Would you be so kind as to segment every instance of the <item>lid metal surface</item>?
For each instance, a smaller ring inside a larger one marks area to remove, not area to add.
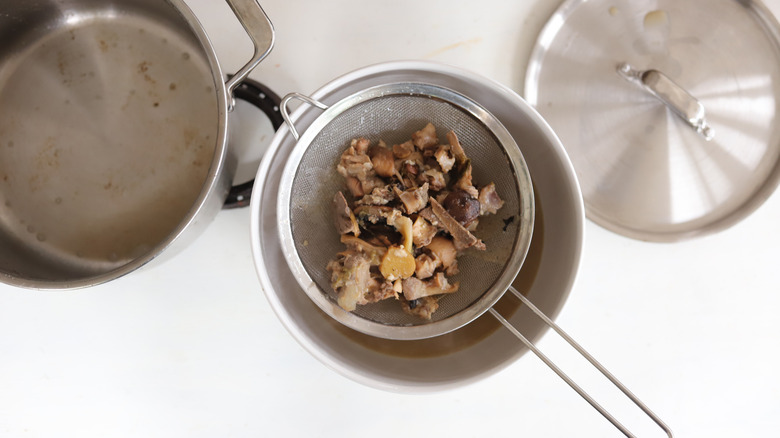
[[[559,7],[540,34],[529,63],[524,94],[556,131],[570,156],[581,184],[588,218],[608,229],[631,238],[650,241],[677,241],[723,230],[749,215],[772,194],[780,178],[780,130],[776,119],[780,82],[780,40],[777,21],[759,2],[731,0],[567,0]]]

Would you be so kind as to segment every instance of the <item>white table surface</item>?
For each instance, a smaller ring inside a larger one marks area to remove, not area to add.
[[[364,437],[492,436],[601,437],[622,435],[530,354],[498,374],[464,388],[428,395],[393,394],[362,386],[331,371],[302,349],[277,320],[259,287],[249,246],[249,209],[222,211],[202,236],[171,261],[99,287],[69,292],[37,292],[0,285],[0,437],[205,437],[308,436]],[[780,435],[780,297],[778,261],[780,257],[780,195],[776,194],[746,220],[719,234],[682,243],[656,244],[629,240],[588,222],[579,279],[557,321],[627,385],[681,437],[759,437]],[[391,2],[268,0],[261,2],[276,27],[277,43],[272,53],[252,76],[281,94],[293,91],[310,93],[338,75],[372,63],[403,59],[430,59],[472,70],[522,92],[525,68],[535,38],[559,1],[395,1]],[[235,71],[250,55],[251,45],[227,5],[217,0],[187,0],[211,37],[225,71]],[[538,345],[554,358],[570,364],[567,369],[641,436],[663,435],[549,333]],[[766,2],[774,14],[780,13],[780,0]]]

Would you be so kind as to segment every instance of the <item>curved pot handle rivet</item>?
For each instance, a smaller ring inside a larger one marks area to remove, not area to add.
[[[275,35],[273,26],[270,20],[262,8],[256,0],[226,0],[248,34],[254,45],[254,53],[252,58],[234,75],[225,83],[228,96],[232,96],[235,89],[249,74],[270,52],[274,44]]]
[[[281,100],[279,96],[269,88],[262,84],[248,78],[236,86],[234,93],[235,97],[251,104],[258,108],[267,116],[271,123],[275,132],[285,123],[280,112]],[[225,202],[223,208],[228,209],[243,207],[249,205],[254,179],[247,182],[231,187]]]
[[[281,101],[280,108],[281,114],[291,133],[297,142],[299,139],[300,135],[292,122],[288,105],[291,100],[296,99],[300,100],[308,104],[324,110],[328,109],[328,106],[316,100],[304,95],[297,93],[288,93]]]

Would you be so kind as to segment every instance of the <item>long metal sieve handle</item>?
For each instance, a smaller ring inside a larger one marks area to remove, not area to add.
[[[300,135],[292,122],[288,106],[290,101],[294,99],[300,100],[311,105],[326,111],[328,106],[318,101],[300,93],[289,93],[281,100],[280,107],[281,114],[285,122],[296,141],[299,140]]]
[[[673,437],[672,433],[668,426],[602,365],[571,337],[519,292],[515,288],[510,286],[509,290],[527,306],[547,325],[551,328],[607,378],[626,396],[647,415],[666,433],[669,438]],[[578,385],[511,324],[493,308],[489,308],[489,312],[522,342],[573,389],[627,437],[636,437],[611,414]]]

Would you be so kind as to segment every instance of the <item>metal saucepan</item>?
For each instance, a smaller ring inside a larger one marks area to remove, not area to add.
[[[210,41],[194,15],[182,0],[50,0],[36,2],[7,2],[0,6],[0,246],[0,282],[36,289],[60,289],[92,286],[120,277],[158,258],[162,254],[173,254],[204,228],[229,199],[233,206],[248,204],[248,187],[240,187],[229,197],[237,159],[228,145],[228,115],[234,98],[248,95],[279,126],[278,103],[263,104],[276,95],[256,84],[242,82],[270,51],[274,40],[273,27],[256,0],[226,0],[256,46],[251,60],[226,81]]]

